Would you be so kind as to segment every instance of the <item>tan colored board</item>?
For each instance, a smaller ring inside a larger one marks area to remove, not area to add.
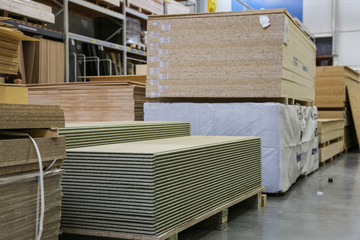
[[[323,147],[319,149],[319,155],[320,163],[322,163],[325,161],[330,159],[343,151],[344,145],[344,140],[342,140],[335,143]]]
[[[295,23],[286,10],[282,9],[237,12],[176,15],[150,16],[148,23],[148,45],[153,47],[148,48],[147,97],[174,98],[178,97],[199,98],[275,98],[286,97],[310,101],[314,100],[315,94],[314,88],[315,66],[315,46],[306,35]],[[261,26],[259,18],[262,14],[269,17],[271,25],[265,29]]]
[[[186,14],[190,13],[190,9],[186,6],[182,4],[175,1],[171,1],[170,4],[167,5],[167,14]]]
[[[322,143],[328,142],[334,139],[341,138],[339,137],[344,138],[344,126],[345,122],[344,119],[318,119],[319,142],[319,144],[324,144]]]
[[[159,15],[163,14],[163,4],[162,0],[127,0],[127,2],[128,6],[135,7],[136,7],[142,12],[141,10],[145,10],[150,13]]]
[[[90,82],[105,82],[114,81],[118,82],[119,81],[132,82],[141,83],[145,85],[146,81],[146,75],[116,75],[112,76],[88,76],[78,77],[81,78],[86,79],[90,79]]]
[[[360,139],[360,86],[356,86],[356,87],[349,88],[347,89],[348,91],[350,104],[352,111],[352,115],[355,127],[358,143]]]

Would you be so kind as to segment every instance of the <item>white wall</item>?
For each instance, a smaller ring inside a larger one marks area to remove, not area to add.
[[[217,0],[217,7],[216,12],[222,12],[231,11],[231,0]],[[197,0],[197,3],[199,12],[207,12],[207,4],[208,0]]]
[[[333,37],[333,41],[338,47],[338,56],[334,56],[334,65],[347,65],[356,68],[360,68],[360,44],[360,0],[335,0],[339,2],[337,10],[338,14],[338,37]],[[334,36],[333,17],[333,0],[303,0],[303,22],[316,37]]]

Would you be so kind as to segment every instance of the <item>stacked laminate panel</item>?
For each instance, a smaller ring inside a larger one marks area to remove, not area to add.
[[[350,91],[355,91],[353,95],[355,97],[353,105],[357,106],[356,96],[360,90],[359,73],[346,66],[328,66],[324,67],[316,67],[316,93],[315,104],[319,109],[319,118],[332,119],[340,118],[344,120],[345,124],[345,129],[344,127],[345,135],[344,148],[347,149],[357,145],[356,133],[354,123],[355,117],[353,117],[358,112],[353,112],[351,106]],[[360,126],[358,126],[359,130]]]
[[[163,14],[163,1],[161,0],[127,0],[127,6],[130,7],[134,8],[140,11],[141,12],[149,13],[159,15]]]
[[[65,75],[64,77],[65,67],[65,54],[64,43],[40,38],[38,42],[23,42],[23,48],[25,71],[22,75],[25,75],[27,84],[40,83],[64,83]]]
[[[190,134],[190,124],[185,122],[146,122],[138,121],[128,122],[125,121],[121,122],[108,122],[86,123],[70,123],[66,125],[66,128],[59,129],[59,134],[66,137],[66,149],[90,146],[104,145],[109,144],[131,142],[174,137],[189,136]]]
[[[176,98],[276,98],[286,97],[300,100],[313,101],[315,96],[314,86],[315,68],[315,45],[300,28],[285,9],[277,9],[273,10],[264,10],[218,13],[150,16],[148,22],[148,52],[147,97]],[[263,18],[269,18],[270,26],[263,27],[259,21]]]
[[[67,122],[86,122],[109,121],[126,121],[143,120],[143,104],[145,101],[145,86],[140,83],[122,81],[120,82],[88,82],[80,83],[28,85],[29,93],[29,103],[36,104],[49,104],[60,105],[65,114],[65,118]]]
[[[62,182],[64,191],[61,226],[64,233],[72,233],[130,239],[158,239],[166,233],[190,221],[223,205],[233,201],[261,187],[261,155],[260,138],[254,137],[217,137],[190,136],[184,137],[155,140],[73,149],[69,151],[63,167],[66,171]]]
[[[38,192],[38,184],[39,172],[28,172],[15,175],[8,175],[0,177],[0,230],[2,239],[34,239],[38,217],[36,215]],[[61,214],[61,199],[62,195],[61,190],[61,178],[63,171],[59,169],[49,171],[44,174],[44,193],[46,210],[44,216],[43,234],[41,239],[52,240],[58,240]]]
[[[31,19],[37,20],[42,22],[55,23],[55,17],[53,13],[52,12],[52,8],[49,6],[33,1],[29,0],[0,0],[0,10],[2,10],[18,15],[27,17]]]
[[[11,25],[4,23],[0,22],[0,73],[7,74],[14,74],[14,75],[18,74],[19,62],[18,57],[19,59],[19,45],[22,40],[30,41],[34,41],[36,39],[26,36],[20,31],[11,27]],[[0,21],[8,18],[0,17]],[[1,3],[0,1],[0,6],[2,6]]]
[[[344,119],[318,119],[319,142],[319,163],[322,163],[330,159],[340,153],[344,150]]]
[[[167,3],[167,14],[186,14],[190,13],[190,9],[186,6],[182,4],[175,1],[171,1],[168,5]]]

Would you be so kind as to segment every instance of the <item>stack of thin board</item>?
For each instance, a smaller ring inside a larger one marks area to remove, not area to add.
[[[272,10],[264,10],[218,13],[152,16],[148,19],[148,52],[147,97],[174,98],[291,98],[306,101],[313,101],[315,96],[314,86],[315,68],[315,45],[299,27],[285,9],[274,9]],[[270,25],[261,25],[268,20]]]
[[[2,239],[35,239],[36,224],[38,223],[40,217],[36,216],[38,204],[37,200],[38,198],[39,172],[30,172],[13,175],[9,175],[0,177],[0,230]],[[44,216],[42,239],[51,240],[57,240],[58,238],[61,215],[61,199],[62,195],[61,190],[61,178],[63,170],[57,169],[44,173],[44,193],[46,210]]]
[[[34,1],[28,0],[0,0],[0,10],[2,10],[18,15],[26,17],[43,22],[51,23],[55,23],[55,17],[53,13],[52,12],[52,7],[48,6]]]
[[[190,135],[190,124],[185,122],[146,122],[138,121],[128,122],[124,121],[122,122],[108,122],[86,123],[72,123],[66,124],[66,128],[59,129],[59,134],[66,137],[66,148],[68,149],[82,147],[102,145],[120,143],[140,141],[156,139],[178,137]]]
[[[159,15],[163,14],[163,1],[161,0],[127,0],[127,7],[130,7],[136,9],[140,12]]]
[[[324,67],[316,67],[316,95],[315,104],[319,109],[319,118],[330,119],[337,119],[342,118],[345,122],[345,135],[344,148],[348,149],[358,144],[357,141],[355,132],[354,121],[358,121],[356,116],[358,111],[357,107],[360,103],[356,98],[360,91],[360,87],[359,74],[350,68],[345,66],[328,66]],[[357,127],[358,130],[360,127],[360,121]],[[360,137],[360,130],[358,134]],[[354,110],[351,108],[354,107]]]
[[[25,70],[26,83],[30,84],[35,83],[63,83],[65,78],[64,76],[65,68],[65,56],[64,43],[40,38],[38,42],[27,42],[23,43],[23,56],[24,60]]]
[[[65,113],[65,118],[67,122],[87,122],[110,121],[126,121],[143,120],[143,104],[145,101],[145,84],[123,81],[118,82],[86,82],[78,83],[56,84],[40,84],[28,85],[29,91],[29,103],[34,104],[49,104],[60,105]]]
[[[186,14],[190,13],[190,9],[186,6],[182,4],[177,2],[178,1],[171,1],[171,2],[167,4],[167,14]]]
[[[128,239],[164,239],[166,234],[177,229],[185,224],[225,205],[238,200],[249,194],[262,190],[261,179],[261,154],[260,137],[222,137],[188,136],[183,137],[99,146],[73,149],[69,151],[64,166],[65,172],[62,183],[64,194],[63,199],[61,228],[64,233],[68,233],[101,236]]]
[[[344,119],[318,119],[319,143],[319,162],[322,163],[333,158],[335,156],[342,152],[344,148]]]
[[[19,64],[19,45],[22,40],[31,41],[37,41],[30,37],[26,36],[20,31],[11,27],[11,25],[4,23],[0,22],[0,73],[7,74],[14,74],[14,75],[18,74]],[[0,21],[9,19],[7,18],[0,17]]]
[[[57,133],[55,128],[64,127],[64,115],[62,110],[56,106],[43,106],[8,104],[0,104],[0,193],[0,212],[1,216],[0,221],[0,231],[4,239],[33,239],[40,228],[39,226],[40,198],[39,177],[40,161],[37,151],[39,151],[41,156],[42,166],[44,177],[44,191],[45,201],[43,230],[41,239],[58,239],[61,211],[61,189],[60,180],[62,172],[59,168],[63,164],[63,160],[66,156],[65,147],[65,137],[58,137]]]

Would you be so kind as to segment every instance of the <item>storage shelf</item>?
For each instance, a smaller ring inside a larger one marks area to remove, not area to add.
[[[123,14],[113,11],[97,5],[93,4],[93,3],[82,0],[69,0],[69,2],[79,5],[92,10],[96,11],[105,15],[106,15],[119,19],[124,20],[125,18]]]
[[[22,31],[32,33],[41,35],[53,38],[58,39],[63,41],[65,39],[65,35],[64,34],[60,32],[54,31],[40,27],[38,27],[24,23],[8,20],[4,20],[1,22],[7,23],[13,25],[13,27]]]
[[[126,13],[127,13],[140,18],[146,20],[148,19],[148,16],[147,15],[134,10],[130,8],[126,8]]]

